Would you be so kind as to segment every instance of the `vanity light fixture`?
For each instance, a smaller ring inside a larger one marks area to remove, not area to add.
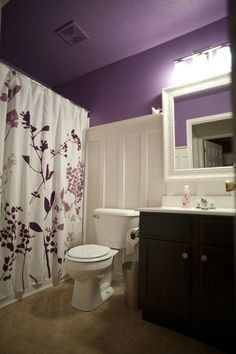
[[[230,47],[229,43],[225,43],[215,47],[210,47],[206,49],[202,50],[198,52],[194,52],[190,55],[174,60],[174,68],[173,81],[178,84],[190,82],[195,81],[199,81],[199,79],[204,79],[212,76],[231,72],[231,56]]]
[[[179,59],[181,60],[175,61],[174,75],[173,76],[174,82],[179,83],[183,80],[183,75],[186,75],[186,71],[188,70],[187,64],[185,60]]]
[[[229,72],[231,71],[231,56],[230,47],[229,45],[225,46],[227,45],[219,47],[216,51],[215,54],[215,56],[213,62],[214,70],[216,74],[218,74],[220,69],[220,73]]]
[[[210,62],[209,57],[210,52],[205,52],[194,55],[192,58],[192,63],[191,68],[190,77],[197,80],[201,78],[205,78],[207,75],[209,71],[209,66]]]

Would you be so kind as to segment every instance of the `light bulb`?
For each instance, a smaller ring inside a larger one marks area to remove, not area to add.
[[[215,74],[217,74],[229,72],[231,71],[231,56],[230,47],[228,46],[224,46],[217,49],[213,60],[213,69]]]

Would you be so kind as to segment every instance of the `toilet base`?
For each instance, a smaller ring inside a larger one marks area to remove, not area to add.
[[[110,281],[102,281],[101,278],[86,280],[81,282],[75,280],[74,285],[71,306],[81,311],[91,311],[98,307],[112,296],[115,290],[110,286]]]

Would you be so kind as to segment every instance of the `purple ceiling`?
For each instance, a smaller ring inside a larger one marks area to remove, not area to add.
[[[1,57],[8,62],[37,79],[51,86],[55,86],[69,81],[84,74],[158,45],[172,39],[216,21],[227,16],[227,0],[43,0],[39,1],[25,0],[11,0],[2,11]],[[69,45],[56,34],[56,30],[72,21],[75,22],[88,38],[80,41],[76,33],[65,33],[66,37],[72,35],[67,41],[77,43],[73,46]]]

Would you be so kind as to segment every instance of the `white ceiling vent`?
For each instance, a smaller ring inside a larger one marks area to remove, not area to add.
[[[64,25],[55,31],[58,36],[71,46],[73,46],[78,43],[88,38],[88,36],[79,26],[75,21],[70,21],[70,22],[65,25]]]

